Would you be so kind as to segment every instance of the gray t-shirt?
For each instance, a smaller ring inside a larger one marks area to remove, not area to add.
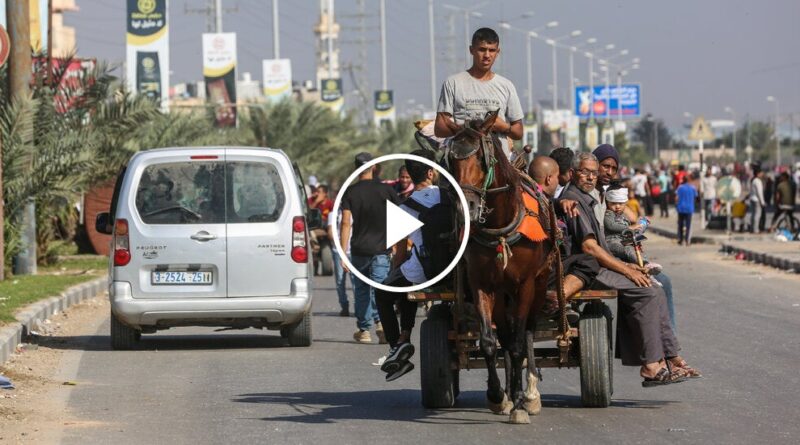
[[[509,124],[522,119],[524,115],[515,87],[511,81],[495,73],[493,78],[487,81],[483,81],[476,79],[465,70],[447,78],[442,87],[438,105],[437,112],[448,113],[453,116],[457,124],[463,125],[465,121],[475,119],[482,119],[487,112],[500,109],[499,115]],[[505,135],[498,135],[503,145],[504,153],[509,154],[508,142]]]

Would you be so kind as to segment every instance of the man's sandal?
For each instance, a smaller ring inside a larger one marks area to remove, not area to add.
[[[679,373],[675,372],[671,372],[666,368],[661,368],[654,377],[643,377],[642,386],[646,388],[666,385],[685,381],[687,378]]]
[[[670,366],[673,371],[677,371],[683,373],[684,376],[691,379],[700,378],[704,376],[697,369],[690,367],[686,361],[682,359],[677,363],[672,362],[670,359],[665,360]]]

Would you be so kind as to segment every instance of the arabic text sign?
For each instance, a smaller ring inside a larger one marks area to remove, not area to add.
[[[621,117],[639,117],[641,112],[641,87],[637,84],[624,84],[619,87],[615,85],[610,85],[608,89],[603,85],[598,85],[594,86],[594,94],[591,93],[589,86],[577,86],[575,89],[575,114],[581,118],[590,118],[593,109],[595,117],[605,117],[608,106],[608,114],[612,117],[619,117],[621,112]]]

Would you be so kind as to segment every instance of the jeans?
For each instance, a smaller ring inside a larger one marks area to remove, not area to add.
[[[704,199],[703,202],[703,206],[706,210],[706,221],[711,221],[711,213],[714,209],[714,199]]]
[[[349,304],[346,289],[346,274],[341,264],[340,257],[336,249],[332,249],[334,273],[338,298],[341,309],[349,311]],[[352,282],[353,278],[352,274],[349,274]]]
[[[684,241],[685,241],[687,245],[691,243],[691,227],[692,213],[678,213],[678,233],[677,231],[679,245]]]
[[[673,296],[671,278],[663,272],[653,276],[655,279],[661,283],[666,297],[667,306],[669,314],[670,320],[670,325],[672,329],[674,334],[677,335],[677,332],[675,318],[675,312],[673,300]]]
[[[659,195],[660,215],[662,217],[668,217],[669,215],[668,206],[669,196],[669,192],[662,192],[660,196]]]
[[[757,233],[763,230],[762,216],[765,214],[764,207],[756,201],[750,201],[751,211],[751,232]]]
[[[380,322],[375,303],[374,290],[370,285],[362,281],[353,274],[354,298],[355,302],[354,306],[354,310],[357,321],[357,327],[362,330],[369,330],[373,323]],[[351,261],[354,267],[365,276],[378,283],[382,283],[388,274],[390,267],[390,262],[388,254],[381,254],[372,256],[363,256],[351,255]]]

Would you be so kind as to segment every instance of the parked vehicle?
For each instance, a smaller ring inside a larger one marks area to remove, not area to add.
[[[319,211],[306,211],[300,179],[287,156],[278,149],[226,147],[222,148],[167,148],[136,153],[118,176],[109,213],[98,214],[96,222],[98,232],[112,234],[109,279],[109,294],[111,302],[111,344],[114,349],[131,349],[143,334],[178,326],[218,326],[236,328],[256,327],[277,330],[294,346],[309,346],[312,342],[311,309],[312,268],[309,259],[309,230],[322,224]]]

